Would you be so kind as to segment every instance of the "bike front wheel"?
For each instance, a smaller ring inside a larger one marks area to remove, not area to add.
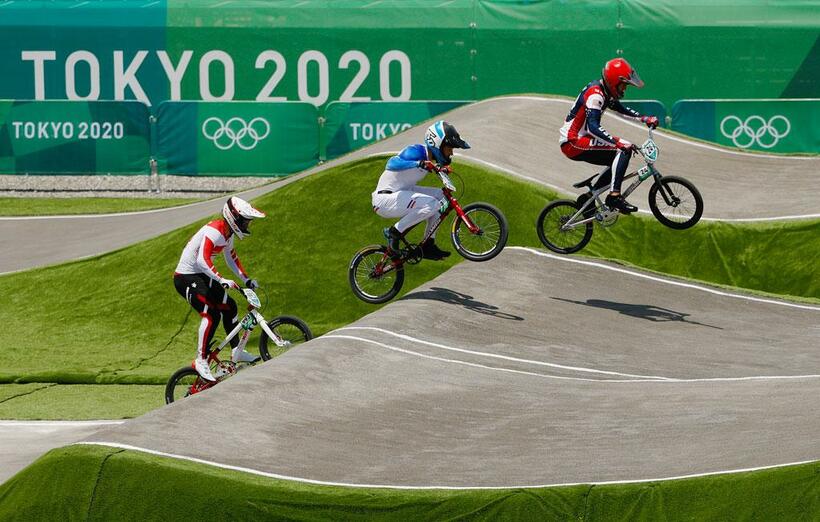
[[[488,203],[473,203],[463,207],[464,213],[474,225],[479,228],[476,232],[471,231],[463,219],[456,217],[453,224],[451,235],[454,247],[459,254],[466,259],[479,262],[489,260],[497,256],[503,249],[507,241],[509,229],[506,218],[500,210]]]
[[[649,205],[653,214],[659,222],[668,227],[675,229],[686,229],[695,225],[701,217],[703,212],[703,199],[697,188],[690,182],[683,178],[675,176],[665,176],[651,186],[649,192]]]
[[[398,265],[387,254],[387,247],[379,245],[371,245],[360,250],[353,258],[349,266],[349,282],[354,295],[363,301],[372,304],[380,304],[388,301],[397,295],[404,283],[404,265]]]
[[[590,241],[593,231],[592,221],[569,228],[564,228],[580,209],[576,201],[566,200],[558,200],[550,203],[542,210],[536,221],[537,234],[542,243],[549,249],[557,253],[567,254],[579,251]],[[578,221],[585,219],[582,214],[574,219]]]
[[[275,318],[267,323],[268,327],[280,338],[286,342],[286,346],[280,346],[273,342],[263,330],[259,344],[259,349],[261,358],[266,361],[283,353],[296,345],[311,340],[313,335],[306,323],[297,317],[289,316],[280,316]]]
[[[165,393],[166,404],[170,404],[211,387],[217,383],[209,382],[201,378],[196,370],[191,367],[183,367],[175,372],[166,384]]]

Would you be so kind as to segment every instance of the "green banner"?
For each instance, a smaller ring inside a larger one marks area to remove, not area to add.
[[[621,100],[624,105],[633,109],[644,115],[658,117],[661,126],[668,127],[667,116],[668,116],[666,108],[662,103],[656,100],[633,100],[626,99]]]
[[[151,138],[148,107],[141,102],[75,101],[22,101],[0,100],[0,172],[14,174],[149,174],[149,167]]]
[[[0,97],[12,99],[136,99],[155,107],[162,101],[301,101],[322,107],[331,102],[439,100],[471,100],[512,93],[537,92],[574,96],[585,83],[599,77],[605,61],[619,55],[628,58],[646,82],[644,90],[630,89],[629,96],[662,100],[667,106],[684,96],[696,98],[740,98],[817,97],[820,90],[820,11],[817,1],[762,2],[758,0],[729,0],[717,3],[670,0],[449,0],[438,6],[426,0],[280,0],[274,1],[226,0],[112,0],[101,2],[34,0],[0,3],[0,29],[4,43],[0,48],[0,64],[5,74],[0,85]]]
[[[332,159],[373,142],[392,136],[418,123],[462,105],[467,102],[446,102],[432,101],[430,102],[359,102],[355,103],[339,102],[330,103],[325,109],[321,135],[323,159]]]
[[[761,151],[788,153],[820,153],[820,99],[776,100],[681,100],[673,105],[672,129],[685,134],[731,147]]]
[[[167,174],[228,176],[235,175],[279,176],[300,171],[319,163],[319,147],[318,110],[311,104],[295,102],[266,103],[246,102],[213,103],[204,102],[164,102],[158,107],[156,126],[157,157],[160,171]]]

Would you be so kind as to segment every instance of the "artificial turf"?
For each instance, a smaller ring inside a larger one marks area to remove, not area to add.
[[[813,521],[820,510],[820,462],[759,471],[644,483],[482,490],[451,490],[433,489],[411,490],[341,487],[309,484],[264,477],[197,463],[104,446],[77,445],[53,450],[0,487],[0,520],[272,520],[574,520],[585,521],[724,520]]]
[[[136,417],[164,405],[164,385],[70,385],[51,383],[32,383],[30,384],[10,384],[0,385],[0,419],[31,420],[84,420],[129,418]]]

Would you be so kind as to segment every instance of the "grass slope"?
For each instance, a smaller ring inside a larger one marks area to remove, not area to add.
[[[820,511],[820,463],[753,472],[637,484],[489,490],[411,490],[348,488],[312,485],[257,476],[201,464],[108,447],[92,446],[72,446],[53,450],[0,487],[0,519],[5,520],[259,520],[281,519],[294,520],[558,520],[606,521],[631,520],[745,520],[794,521],[814,519]]]
[[[17,198],[1,197],[0,202],[0,216],[33,216],[56,215],[89,214],[98,214],[139,211],[178,206],[198,201],[198,199],[190,198],[100,198],[93,197],[77,198]]]
[[[110,383],[161,384],[178,367],[191,361],[198,318],[174,291],[171,277],[182,247],[202,223],[196,223],[157,238],[95,258],[0,277],[5,299],[0,304],[0,323],[18,325],[23,317],[31,327],[21,336],[19,328],[7,328],[0,332],[0,345],[6,356],[0,372],[0,383],[53,382],[68,384]],[[271,301],[264,311],[268,317],[286,313],[303,317],[317,335],[341,326],[377,309],[354,298],[347,284],[347,265],[354,252],[366,244],[382,242],[381,229],[390,223],[371,212],[370,197],[384,159],[372,158],[328,170],[284,187],[255,201],[270,217],[254,223],[252,236],[238,243],[238,250],[250,274],[261,281]],[[705,222],[687,231],[671,231],[650,218],[630,216],[608,230],[598,228],[585,252],[680,276],[816,300],[820,295],[820,281],[815,270],[820,256],[820,221],[761,225],[732,225]],[[466,182],[466,192],[460,191],[462,203],[481,200],[493,203],[505,212],[511,227],[508,245],[539,246],[533,222],[546,201],[557,197],[545,188],[461,164],[457,168]],[[460,260],[456,254],[443,263],[426,262],[408,268],[405,292],[440,274]],[[439,243],[447,247],[448,227],[443,228]]]
[[[130,418],[138,416],[160,407],[164,404],[164,385],[64,385],[52,383],[0,384],[0,419],[31,420],[85,420]]]

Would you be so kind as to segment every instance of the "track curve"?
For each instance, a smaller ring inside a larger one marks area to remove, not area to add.
[[[682,175],[695,183],[705,198],[705,219],[762,220],[820,216],[820,157],[784,157],[737,152],[700,143],[660,132],[655,135],[661,151],[658,166],[662,173]],[[464,153],[463,158],[541,183],[563,192],[574,193],[571,184],[595,173],[595,167],[565,159],[557,147],[558,131],[571,104],[568,99],[530,96],[509,96],[480,101],[454,110],[446,115],[474,147]],[[148,239],[217,213],[222,205],[222,198],[183,207],[115,216],[18,218],[0,218],[0,242],[14,243],[15,247],[0,253],[0,274],[97,255]],[[398,150],[409,143],[420,141],[426,121],[397,135],[279,182],[240,193],[251,199],[318,171],[369,155]],[[607,114],[604,125],[613,132],[639,143],[647,136],[643,127]],[[645,209],[647,183],[630,199]]]
[[[820,459],[815,435],[820,429],[820,351],[820,307],[738,294],[669,279],[608,264],[554,256],[530,249],[510,248],[488,263],[462,263],[396,302],[352,324],[303,345],[274,360],[251,369],[209,391],[91,436],[87,442],[118,445],[312,482],[399,487],[510,487],[657,479],[780,465]],[[230,426],[225,425],[215,411],[230,411]],[[191,432],[209,444],[190,445]],[[239,440],[253,452],[234,452]]]

